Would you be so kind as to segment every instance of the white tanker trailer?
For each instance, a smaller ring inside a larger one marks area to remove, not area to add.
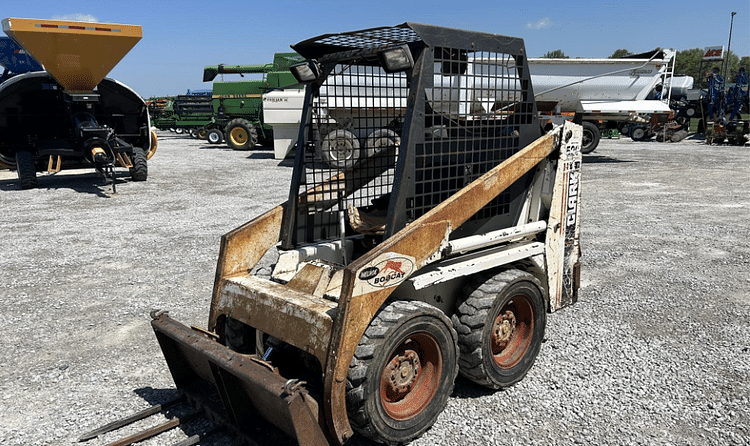
[[[584,125],[584,153],[591,153],[597,146],[601,136],[599,124],[605,122],[643,122],[643,115],[669,114],[669,87],[678,87],[669,81],[673,73],[675,51],[663,50],[622,59],[529,59],[528,63],[537,107],[543,125],[559,124],[563,121],[576,119]],[[394,109],[405,109],[410,86],[398,79],[364,75],[343,78],[334,74],[320,87],[318,114],[314,117],[317,131],[326,134],[317,150],[322,160],[330,164],[346,164],[356,161],[351,158],[358,148],[398,139],[400,123],[391,121],[379,123],[382,128],[377,134],[360,134],[360,128],[372,129],[379,116],[395,116]],[[509,56],[501,61],[489,60],[481,53],[469,54],[464,52],[451,56],[450,63],[434,63],[433,85],[425,85],[423,91],[431,111],[449,120],[463,122],[469,129],[478,120],[497,119],[514,113],[524,91],[516,68],[515,59]],[[289,95],[303,95],[300,91],[272,91],[264,96],[265,123],[282,126],[298,123],[301,112],[302,97],[290,102]],[[287,135],[283,142],[275,141],[276,158],[283,158],[293,146],[295,139]],[[425,128],[437,136],[443,127],[437,119]],[[654,90],[659,83],[666,86],[662,100],[652,98]],[[692,78],[682,76],[679,88],[685,90],[692,87]],[[335,94],[341,90],[352,91],[351,96],[345,101]],[[289,105],[298,104],[300,112],[290,113]],[[368,97],[367,102],[357,102],[359,97]],[[360,90],[369,94],[356,94]]]
[[[672,50],[662,50],[646,54],[616,59],[560,59],[538,58],[529,59],[529,69],[534,87],[537,106],[540,114],[553,124],[577,116],[584,124],[584,153],[590,153],[595,149],[600,137],[598,124],[604,122],[633,122],[642,121],[642,115],[670,114],[669,99],[671,95],[684,95],[693,85],[693,77],[685,76],[674,77],[674,63],[676,53]],[[658,84],[664,86],[661,99],[654,97],[654,91]]]

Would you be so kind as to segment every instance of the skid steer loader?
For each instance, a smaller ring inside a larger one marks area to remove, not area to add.
[[[429,430],[447,403],[458,373],[492,390],[511,386],[526,375],[541,348],[547,314],[576,302],[579,279],[579,199],[582,129],[571,122],[544,132],[539,123],[522,39],[411,23],[399,25],[316,37],[291,46],[307,60],[291,68],[298,80],[306,85],[305,105],[296,148],[295,166],[288,200],[222,237],[207,330],[187,327],[162,312],[152,313],[152,325],[178,390],[239,433],[261,416],[303,445],[344,444],[355,432],[381,443],[401,445]]]

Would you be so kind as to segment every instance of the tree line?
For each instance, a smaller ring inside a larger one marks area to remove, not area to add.
[[[711,71],[714,67],[718,67],[724,76],[726,82],[733,83],[740,67],[744,67],[750,73],[750,56],[744,56],[741,58],[730,50],[726,52],[726,61],[707,61],[701,64],[701,60],[704,53],[704,48],[694,48],[676,52],[675,74],[681,74],[692,76],[695,81],[695,88],[706,87],[706,73]],[[541,58],[569,58],[561,49],[546,52]],[[622,58],[635,54],[626,49],[618,49],[608,58]]]

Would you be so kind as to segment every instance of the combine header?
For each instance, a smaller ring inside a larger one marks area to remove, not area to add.
[[[65,21],[7,18],[2,21],[3,31],[37,61],[43,65],[44,71],[29,72],[15,76],[0,85],[0,162],[17,167],[20,188],[32,188],[37,186],[37,171],[59,172],[63,168],[92,166],[111,181],[114,189],[114,166],[118,164],[129,169],[132,180],[144,182],[147,178],[147,160],[156,148],[155,134],[150,131],[147,107],[142,98],[125,84],[104,77],[140,39],[141,26]]]
[[[514,385],[526,376],[542,346],[547,314],[576,302],[579,283],[579,204],[582,128],[568,121],[545,134],[539,121],[522,39],[411,23],[395,26],[319,36],[292,46],[306,60],[290,68],[306,89],[289,200],[222,237],[207,330],[187,327],[161,311],[152,313],[152,326],[180,393],[226,423],[231,431],[252,434],[252,426],[261,416],[303,445],[341,445],[357,433],[381,443],[401,444],[419,437],[433,425],[447,403],[458,374],[494,390]],[[274,263],[270,277],[257,267]]]

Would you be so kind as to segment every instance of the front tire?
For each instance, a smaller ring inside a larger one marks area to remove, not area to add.
[[[422,302],[395,301],[384,305],[372,321],[360,341],[351,364],[347,378],[347,409],[352,427],[364,436],[379,442],[395,445],[407,442],[419,436],[432,426],[444,408],[452,391],[457,371],[457,337],[450,321],[439,309]]]
[[[320,150],[321,158],[332,168],[344,169],[352,166],[357,162],[360,157],[360,148],[359,141],[353,133],[347,130],[341,129],[336,129],[327,134],[321,143]]]
[[[531,368],[540,349],[546,323],[546,308],[541,289],[541,283],[531,274],[513,269],[495,275],[477,274],[464,289],[465,298],[459,305],[452,319],[459,338],[459,358],[460,374],[478,384],[493,389],[506,388],[520,381]]]
[[[206,137],[207,141],[211,144],[217,144],[221,143],[224,139],[224,136],[220,129],[210,129],[207,134]]]

